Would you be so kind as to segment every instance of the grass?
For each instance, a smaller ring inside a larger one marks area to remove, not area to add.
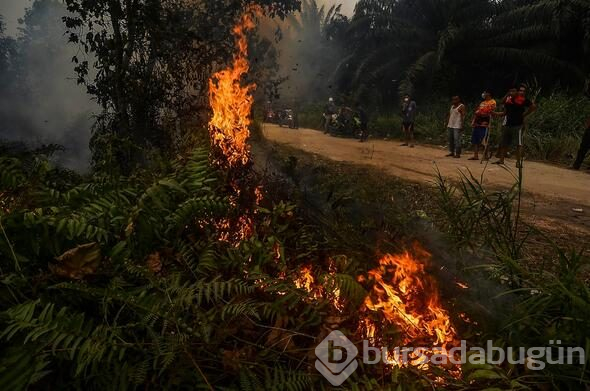
[[[362,242],[368,251],[394,248],[416,238],[434,251],[434,261],[441,269],[440,281],[452,281],[448,274],[458,276],[470,284],[470,289],[457,293],[450,284],[442,282],[441,287],[448,303],[456,312],[465,311],[473,322],[460,326],[462,335],[477,347],[490,338],[496,346],[548,346],[549,340],[561,340],[563,346],[580,346],[590,350],[590,286],[585,278],[590,272],[590,261],[583,249],[574,247],[580,240],[577,231],[573,230],[559,238],[535,225],[535,211],[522,207],[528,200],[522,198],[519,182],[504,190],[486,188],[478,179],[467,175],[457,182],[449,182],[440,175],[434,186],[418,185],[385,175],[377,169],[336,162],[284,146],[273,146],[273,158],[298,187],[304,190],[301,197],[310,215],[322,215],[324,225],[332,226],[335,232],[334,241],[344,248],[359,248]],[[475,374],[464,368],[469,376],[489,376],[478,380],[479,388],[502,389],[582,389],[590,384],[590,372],[587,366],[563,365],[548,366],[541,372],[532,372],[519,365],[486,365],[484,372]]]

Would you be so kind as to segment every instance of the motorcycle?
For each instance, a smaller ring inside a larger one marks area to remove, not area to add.
[[[361,133],[360,120],[356,114],[349,108],[342,108],[338,114],[332,114],[327,117],[327,127],[328,133],[333,136],[361,138]]]
[[[292,109],[286,109],[281,112],[278,123],[280,127],[286,126],[290,128],[291,129],[298,129],[298,126],[295,113]]]

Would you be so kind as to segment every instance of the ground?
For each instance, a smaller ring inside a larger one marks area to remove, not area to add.
[[[514,183],[516,172],[515,161],[508,159],[505,167],[466,160],[471,155],[467,153],[461,159],[445,158],[446,150],[442,147],[423,146],[419,145],[414,148],[402,147],[401,142],[394,140],[371,140],[366,143],[360,143],[356,140],[329,136],[313,129],[301,129],[295,130],[283,128],[270,124],[264,124],[262,131],[267,140],[286,145],[336,161],[371,166],[383,173],[410,181],[428,185],[432,184],[437,168],[445,177],[458,179],[460,172],[470,172],[477,177],[484,176],[484,183],[493,188],[507,187]],[[525,209],[528,220],[554,237],[571,240],[573,245],[585,246],[590,242],[590,174],[538,162],[525,162],[524,173]]]

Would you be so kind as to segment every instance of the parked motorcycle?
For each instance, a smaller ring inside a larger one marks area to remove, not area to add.
[[[344,137],[360,138],[361,131],[360,128],[360,120],[356,114],[349,108],[342,108],[338,113],[327,117],[328,124],[327,125],[327,129],[330,135]]]
[[[293,109],[286,109],[281,111],[278,122],[279,126],[281,127],[285,126],[291,129],[298,129],[298,125],[296,115]]]

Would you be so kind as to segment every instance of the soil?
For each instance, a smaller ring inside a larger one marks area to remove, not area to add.
[[[332,137],[316,130],[308,129],[289,129],[270,124],[264,124],[262,132],[267,140],[292,147],[336,161],[376,167],[379,172],[417,183],[432,185],[438,169],[443,176],[451,180],[458,180],[461,175],[472,175],[479,179],[483,177],[483,183],[490,188],[508,188],[513,185],[518,174],[514,160],[507,159],[505,167],[468,160],[472,155],[469,151],[460,159],[445,157],[447,151],[442,147],[417,145],[413,148],[402,146],[399,140],[370,140],[364,144],[352,139]],[[576,171],[543,163],[526,161],[523,168],[524,210],[527,219],[552,237],[568,241],[574,246],[584,246],[590,244],[590,175],[583,171]]]

